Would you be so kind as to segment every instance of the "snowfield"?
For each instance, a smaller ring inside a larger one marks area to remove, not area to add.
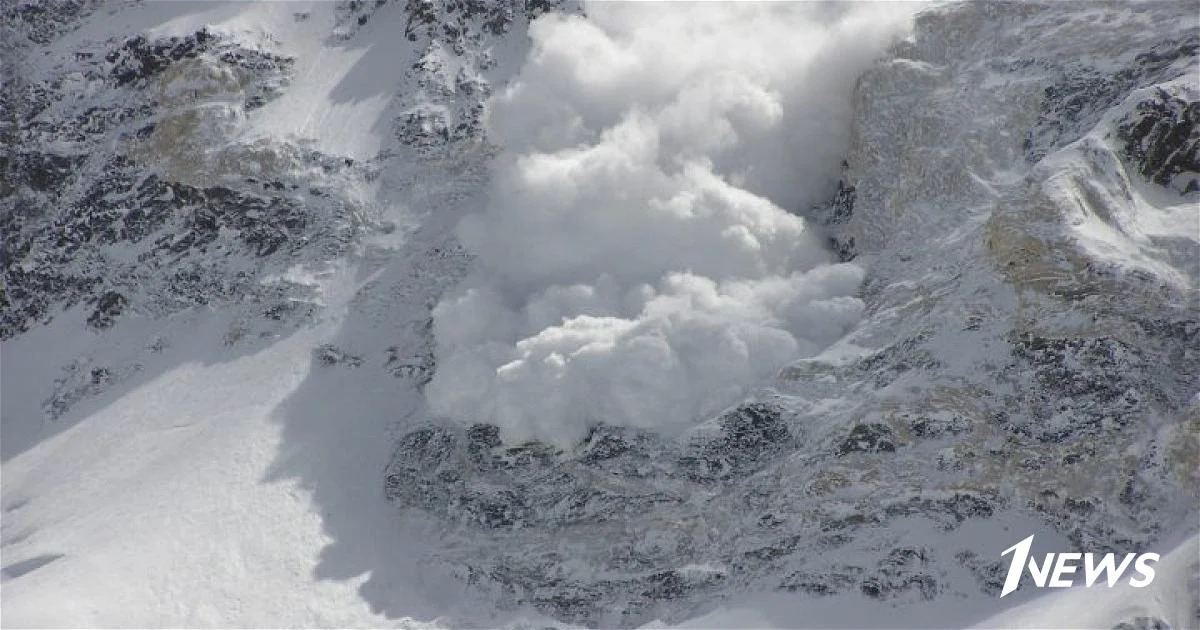
[[[1009,2],[926,4],[495,2],[476,0],[221,2],[20,1],[0,8],[0,341],[0,625],[10,627],[789,628],[1200,628],[1200,28],[1195,2],[1116,4]],[[1033,552],[1160,553],[1149,587],[1021,589],[999,599],[1009,560],[1000,552],[1034,533]]]

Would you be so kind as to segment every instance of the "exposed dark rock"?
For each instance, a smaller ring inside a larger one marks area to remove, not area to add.
[[[1173,94],[1162,88],[1156,88],[1152,97],[1138,103],[1134,111],[1117,125],[1118,136],[1125,142],[1125,157],[1136,166],[1139,173],[1149,181],[1164,186],[1172,186],[1182,193],[1200,190],[1200,101],[1182,97],[1187,93],[1181,90]]]
[[[958,491],[946,496],[928,496],[918,495],[906,499],[887,503],[884,507],[884,513],[890,517],[918,514],[937,519],[944,529],[953,529],[969,518],[987,518],[994,514],[1000,502],[993,492]]]
[[[939,363],[928,350],[922,347],[927,336],[921,334],[911,337],[902,339],[863,359],[854,366],[856,370],[865,374],[869,374],[877,388],[885,387],[909,372],[915,370],[928,370],[938,367]]]
[[[51,395],[42,403],[43,411],[50,420],[57,420],[71,410],[79,401],[102,392],[110,386],[123,380],[130,375],[139,371],[141,367],[138,363],[122,369],[104,365],[96,365],[89,357],[81,357],[63,368],[61,376],[54,381]]]
[[[228,296],[232,285],[247,289],[254,285],[247,276],[209,277],[215,270],[186,262],[225,244],[218,242],[224,234],[236,239],[254,256],[292,255],[305,247],[320,246],[335,251],[349,241],[350,226],[315,239],[311,230],[318,210],[286,192],[267,195],[221,187],[201,188],[164,180],[153,173],[138,180],[139,165],[121,156],[109,162],[107,177],[98,178],[74,201],[58,209],[51,220],[23,227],[17,214],[2,219],[12,225],[4,253],[5,298],[9,305],[0,316],[0,338],[24,330],[30,322],[44,320],[54,302],[66,305],[88,298],[88,294],[102,279],[87,275],[89,267],[77,266],[80,260],[101,254],[105,248],[154,238],[149,250],[139,254],[137,267],[128,270],[132,275],[157,267],[175,266],[168,292],[184,304],[208,304],[215,296]],[[287,301],[263,311],[276,320],[299,306]]]
[[[1181,41],[1165,41],[1136,56],[1131,66],[1114,73],[1087,65],[1079,61],[1071,61],[1053,70],[1060,75],[1059,81],[1045,89],[1041,113],[1037,123],[1027,136],[1024,145],[1027,159],[1034,163],[1054,149],[1064,146],[1078,139],[1099,122],[1101,116],[1135,89],[1152,85],[1175,77],[1185,72],[1186,66],[1200,49],[1200,36],[1194,36]]]
[[[110,327],[122,312],[128,302],[126,297],[116,291],[110,291],[103,294],[97,302],[95,309],[89,316],[87,320],[88,325],[95,329],[102,329]]]
[[[84,160],[86,156],[78,155],[59,155],[48,153],[24,153],[18,154],[9,176],[12,180],[22,182],[37,192],[57,192],[67,181],[74,171]]]
[[[1172,626],[1167,622],[1157,617],[1149,616],[1136,616],[1129,620],[1120,622],[1112,627],[1112,630],[1172,630]]]
[[[168,180],[125,152],[126,139],[149,139],[160,113],[152,90],[142,90],[146,80],[184,59],[193,59],[237,68],[248,97],[263,102],[277,94],[282,79],[290,70],[291,60],[241,46],[202,29],[183,37],[152,39],[136,35],[108,52],[78,50],[74,57],[76,73],[91,81],[107,79],[127,92],[118,105],[72,106],[61,97],[69,87],[56,75],[40,82],[4,80],[0,102],[20,105],[6,108],[0,136],[7,147],[0,170],[0,225],[5,235],[2,257],[3,295],[0,299],[0,338],[8,338],[52,317],[57,310],[81,303],[102,304],[89,319],[89,325],[106,327],[125,305],[100,291],[111,291],[128,298],[136,292],[170,299],[147,310],[158,313],[203,304],[242,290],[260,293],[246,268],[237,269],[228,255],[238,250],[216,241],[232,235],[259,257],[289,255],[308,247],[321,247],[334,253],[348,241],[346,233],[318,235],[313,217],[326,212],[326,207],[306,207],[303,197],[281,189],[259,192],[219,187],[197,187]],[[91,9],[92,2],[49,2],[14,10],[62,20]],[[114,260],[114,251],[154,238],[151,250],[133,246],[137,261]],[[156,269],[167,286],[146,285]],[[64,110],[59,118],[47,115],[52,105]],[[342,204],[341,199],[331,198],[324,206]],[[265,312],[287,315],[271,306]],[[286,308],[292,316],[304,309]]]
[[[362,357],[347,352],[331,344],[323,344],[314,349],[313,353],[314,359],[320,365],[327,367],[339,366],[352,367],[359,367],[362,363]]]
[[[828,223],[838,224],[847,222],[852,217],[856,196],[856,188],[852,185],[848,185],[843,181],[839,180],[837,191],[829,205],[827,219]]]
[[[494,425],[484,424],[475,424],[468,428],[466,433],[468,458],[479,466],[492,467],[492,450],[502,444],[499,434],[499,428]]]
[[[129,39],[118,49],[110,52],[105,56],[105,60],[111,64],[110,75],[118,86],[145,80],[161,72],[173,63],[185,58],[193,58],[200,54],[215,38],[208,30],[202,29],[183,37],[168,37],[150,41],[142,34]]]
[[[853,214],[857,195],[856,187],[840,178],[833,197],[813,209],[813,218],[827,231],[830,246],[840,262],[852,261],[857,255],[854,236],[848,233],[847,226]],[[848,168],[848,164],[843,160],[842,165],[843,173]]]
[[[841,441],[837,449],[837,455],[844,456],[854,452],[874,453],[885,452],[894,452],[896,448],[896,438],[894,430],[889,425],[878,423],[864,423],[854,426],[847,437]]]
[[[97,0],[19,0],[0,7],[0,13],[4,24],[14,24],[22,27],[23,34],[36,44],[47,44],[59,35],[70,30],[78,24],[80,19],[93,11],[103,3]]]
[[[812,595],[835,595],[846,591],[856,585],[863,583],[863,568],[848,566],[819,573],[801,571],[795,572],[785,577],[777,588],[791,592],[801,592]]]
[[[794,444],[792,436],[782,416],[782,408],[769,403],[750,403],[737,408],[719,419],[720,431],[716,437],[698,444],[679,460],[680,467],[691,480],[698,481],[711,481],[750,474],[767,453],[777,452]]]
[[[678,599],[690,593],[699,586],[710,587],[722,582],[725,578],[724,574],[717,572],[699,572],[693,575],[686,574],[676,570],[672,570],[652,574],[643,581],[648,586],[640,595],[650,601],[660,601]]]
[[[979,584],[980,589],[985,595],[998,596],[1002,589],[1007,572],[1007,565],[998,560],[983,559],[973,551],[959,551],[955,556],[959,563],[969,571]]]
[[[916,437],[926,439],[934,439],[956,435],[969,431],[973,425],[971,419],[960,413],[943,413],[934,415],[918,413],[904,413],[899,416],[907,422],[911,434]]]
[[[1146,350],[1113,337],[1055,339],[1027,335],[1014,340],[1013,348],[1017,362],[1010,370],[1032,370],[1032,387],[1022,387],[1018,393],[1022,405],[1027,407],[1027,416],[1005,416],[1001,424],[1015,433],[1043,441],[1065,443],[1096,432],[1105,422],[1120,425],[1132,421],[1136,412],[1179,403],[1163,386],[1179,377],[1188,380],[1196,375],[1179,374],[1150,379],[1142,375],[1155,374],[1167,368],[1148,357]]]

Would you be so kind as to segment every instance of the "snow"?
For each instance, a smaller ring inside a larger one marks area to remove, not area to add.
[[[519,74],[491,104],[490,131],[504,148],[485,210],[467,217],[458,228],[462,243],[478,257],[478,270],[434,312],[440,367],[426,394],[434,411],[457,421],[497,423],[507,440],[543,439],[570,447],[597,421],[676,432],[739,400],[792,360],[818,353],[857,322],[863,305],[854,295],[863,275],[857,265],[832,265],[823,240],[794,213],[828,196],[849,139],[852,80],[902,31],[915,5],[833,7],[814,4],[702,4],[682,11],[660,4],[597,3],[584,7],[588,17],[547,15],[531,24],[532,49]]]
[[[265,137],[315,140],[315,147],[327,153],[365,160],[374,157],[386,141],[391,118],[386,114],[406,68],[402,60],[411,57],[412,45],[398,33],[368,32],[356,43],[328,41],[333,25],[333,16],[326,3],[299,4],[287,2],[256,4],[256,11],[271,11],[262,21],[271,25],[271,32],[282,53],[296,58],[298,63],[292,80],[283,96],[251,115],[245,138]],[[376,20],[367,29],[398,29],[397,22]],[[293,17],[294,13],[307,13],[309,17],[299,22]],[[242,28],[257,28],[257,22],[247,25],[239,18]],[[399,12],[400,6],[387,8]]]
[[[878,352],[916,328],[941,291],[977,296],[981,309],[1016,314],[1018,295],[982,267],[974,242],[996,197],[1025,173],[983,171],[942,190],[947,203],[876,203],[876,230],[915,253],[917,260],[862,256],[855,265],[832,265],[821,241],[793,212],[826,195],[848,142],[851,83],[914,8],[881,18],[871,9],[786,5],[701,4],[692,11],[601,3],[588,7],[590,21],[552,16],[535,24],[530,56],[518,36],[507,39],[493,78],[524,68],[494,105],[491,130],[507,144],[493,188],[479,194],[482,167],[473,163],[390,164],[374,190],[348,191],[397,229],[370,235],[350,262],[299,261],[260,278],[310,291],[321,315],[295,327],[245,328],[247,311],[196,309],[158,320],[132,311],[103,334],[84,328],[82,306],[5,343],[0,354],[0,489],[2,626],[535,627],[558,623],[524,610],[499,612],[439,559],[444,532],[383,500],[381,478],[397,437],[432,417],[419,387],[380,369],[383,345],[415,353],[428,306],[459,271],[448,234],[466,206],[479,211],[459,229],[479,269],[436,311],[440,369],[428,402],[456,422],[498,421],[512,438],[539,437],[570,444],[594,418],[669,431],[686,429],[768,380],[785,364],[817,375],[803,390],[780,396],[808,422],[806,451],[779,474],[785,486],[813,486],[818,464],[851,480],[844,492],[820,499],[797,493],[792,507],[851,518],[891,494],[952,492],[960,479],[907,466],[960,458],[948,441],[882,459],[808,459],[828,436],[841,435],[862,378],[836,369]],[[297,59],[294,78],[281,97],[235,121],[238,142],[283,138],[341,156],[370,159],[387,146],[409,44],[400,36],[401,2],[389,3],[354,39],[333,38],[333,3],[151,2],[102,10],[57,45],[64,56],[76,43],[136,33],[183,34],[205,25]],[[1154,616],[1179,629],[1195,623],[1197,539],[1194,534],[1165,554],[1151,588],[1075,589],[1047,594],[1025,589],[1003,600],[981,594],[966,569],[946,560],[950,591],[935,602],[842,597],[731,591],[676,627],[1107,627],[1132,615]],[[893,544],[980,550],[983,561],[1032,532],[1044,552],[1069,549],[1041,518],[1005,512],[946,533],[919,519],[856,531],[858,546],[787,559],[818,570],[858,553],[866,566]],[[1195,281],[1155,243],[1160,235],[1198,241],[1193,206],[1131,182],[1133,215],[1116,227],[1087,216],[1071,229],[1098,256],[1154,267],[1189,289]],[[949,374],[967,377],[1010,348],[956,327],[928,343]],[[919,148],[981,129],[1001,129],[1006,99],[949,132],[942,121],[902,128]],[[841,335],[860,318],[863,268],[875,264],[889,301],[849,339]],[[915,162],[884,165],[898,180],[875,188],[905,192],[934,170]],[[727,570],[714,550],[703,562],[679,561],[678,573],[698,580]],[[362,367],[321,365],[312,352],[328,344],[365,358]],[[972,485],[1037,490],[1018,477],[993,479],[982,465],[964,473]],[[941,67],[916,62],[898,80],[907,94]],[[704,526],[748,522],[753,517],[722,508]],[[55,420],[46,411],[56,392],[79,395]],[[1003,163],[1003,143],[973,138],[968,153],[990,148]],[[982,459],[1006,445],[1001,433],[979,441]],[[1067,201],[1082,188],[1056,180],[1046,185]],[[965,307],[935,321],[948,329],[967,314]],[[934,407],[930,419],[957,418],[961,409]],[[729,528],[716,544],[737,545],[743,531]],[[1077,162],[1088,137],[1059,157]],[[878,122],[892,105],[882,98],[870,113]],[[1164,424],[1162,444],[1188,431]],[[938,286],[939,276],[965,273],[960,284]],[[596,573],[581,556],[562,563]],[[761,486],[788,502],[788,488]],[[646,539],[673,540],[666,526]],[[599,536],[585,551],[609,551]],[[1151,448],[1135,442],[1121,456]],[[944,151],[937,159],[971,162]]]
[[[5,575],[3,621],[6,626],[211,626],[378,626],[392,623],[374,613],[357,593],[364,574],[314,579],[315,570],[331,563],[326,555],[332,541],[324,519],[330,510],[356,518],[357,553],[370,554],[400,571],[412,563],[399,522],[380,499],[374,480],[390,453],[384,436],[397,414],[413,403],[412,395],[383,377],[371,385],[358,382],[352,391],[355,414],[338,416],[337,407],[350,401],[333,397],[301,414],[288,405],[309,378],[311,347],[329,334],[333,321],[242,356],[221,357],[204,349],[219,346],[216,316],[176,323],[193,334],[170,336],[177,341],[153,359],[176,364],[149,380],[109,394],[73,426],[13,456],[10,452],[40,423],[41,415],[15,406],[26,397],[19,375],[27,374],[43,384],[50,380],[26,361],[32,350],[87,349],[92,334],[54,325],[4,346],[5,453],[3,494]],[[339,503],[316,505],[302,473],[321,470],[338,489]],[[8,567],[47,556],[57,558],[23,575],[10,575]],[[319,443],[326,448],[306,452],[303,462],[289,457],[298,440]],[[135,323],[112,333],[134,343],[141,334]],[[19,421],[26,435],[12,433]],[[393,597],[411,596],[398,588]],[[162,369],[149,363],[144,371]]]
[[[1046,159],[1041,167],[1047,175],[1043,187],[1046,195],[1063,213],[1079,246],[1092,255],[1124,270],[1138,269],[1160,278],[1183,291],[1195,289],[1198,268],[1195,253],[1200,247],[1200,223],[1196,219],[1196,202],[1193,196],[1175,196],[1173,192],[1125,173],[1117,156],[1120,147],[1110,131],[1135,110],[1138,103],[1158,91],[1165,93],[1179,92],[1185,97],[1195,99],[1195,82],[1187,76],[1149,88],[1133,91],[1122,104],[1106,112],[1101,123],[1087,135]],[[1180,252],[1172,252],[1172,243]]]
[[[84,328],[82,307],[57,314],[53,321],[5,343],[0,353],[2,438],[3,626],[62,626],[428,627],[463,604],[455,597],[461,587],[445,588],[437,568],[421,566],[422,525],[404,519],[381,496],[380,472],[391,458],[392,434],[424,405],[413,386],[380,369],[317,373],[312,350],[329,341],[396,334],[385,306],[351,311],[348,305],[362,285],[378,279],[377,265],[325,265],[299,262],[277,278],[314,289],[324,315],[296,331],[247,329],[244,309],[195,310],[158,320],[132,313],[103,334]],[[380,21],[381,32],[356,40],[358,48],[330,37],[335,6],[330,3],[205,2],[115,4],[102,8],[37,58],[43,71],[69,57],[76,47],[146,32],[150,37],[187,34],[204,27],[297,59],[296,76],[283,97],[234,124],[248,143],[259,137],[285,137],[337,155],[371,159],[381,144],[384,109],[397,87],[380,78],[401,76],[406,67],[393,61],[407,41],[386,32],[396,20]],[[52,419],[45,409],[55,391],[81,392],[65,414]],[[389,242],[389,257],[412,239],[396,236]],[[403,326],[414,314],[395,308],[390,313]],[[389,208],[390,215],[416,222],[403,208]]]
[[[203,27],[297,60],[294,75],[283,96],[252,114],[236,139],[249,142],[261,138],[314,141],[316,149],[361,160],[373,158],[386,140],[390,118],[386,113],[406,68],[402,60],[411,57],[412,45],[405,39],[388,31],[403,29],[401,14],[397,19],[377,20],[370,28],[380,30],[349,42],[332,37],[335,4],[318,0],[246,3],[236,0],[185,0],[107,6],[89,18],[82,27],[56,42],[57,49],[68,50],[82,42],[127,37],[136,32],[152,37],[183,36]],[[45,62],[53,62],[57,57],[47,54]],[[387,7],[399,13],[402,7]]]

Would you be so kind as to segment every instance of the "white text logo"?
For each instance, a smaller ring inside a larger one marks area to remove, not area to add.
[[[1078,569],[1082,569],[1084,586],[1091,587],[1102,577],[1108,587],[1115,586],[1132,564],[1135,574],[1128,579],[1129,586],[1142,589],[1154,580],[1155,573],[1151,565],[1159,560],[1160,556],[1156,553],[1128,554],[1118,563],[1116,554],[1070,553],[1047,553],[1040,563],[1029,555],[1035,536],[1031,535],[1002,552],[1002,556],[1013,554],[1011,562],[1000,597],[1004,596],[1017,589],[1026,568],[1037,587],[1066,588],[1074,585],[1079,576]]]

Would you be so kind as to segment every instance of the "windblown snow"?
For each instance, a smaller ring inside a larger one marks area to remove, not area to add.
[[[537,438],[571,445],[596,422],[673,431],[729,406],[790,361],[818,353],[858,321],[863,304],[854,296],[864,272],[855,264],[833,264],[823,239],[794,212],[829,195],[849,139],[852,81],[901,31],[913,6],[712,3],[689,7],[595,3],[586,17],[548,15],[531,25],[532,48],[517,79],[492,102],[490,131],[503,148],[486,208],[460,223],[460,239],[478,258],[477,269],[458,290],[444,298],[434,312],[439,369],[426,391],[432,410],[466,422],[494,422],[513,440]]]

